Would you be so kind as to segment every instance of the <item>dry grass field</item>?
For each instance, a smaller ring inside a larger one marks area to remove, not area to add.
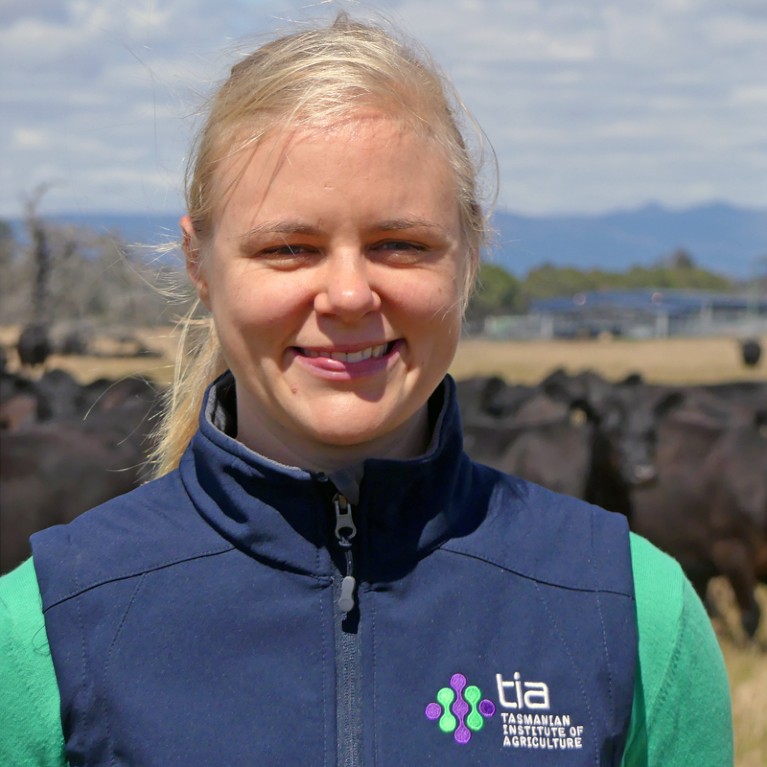
[[[638,340],[616,340],[611,338],[582,341],[528,341],[500,342],[472,339],[461,342],[452,370],[453,375],[457,378],[486,374],[498,374],[515,383],[534,383],[559,366],[571,373],[592,369],[611,380],[618,380],[632,373],[641,373],[648,382],[674,384],[711,383],[732,380],[767,380],[767,335],[760,340],[766,352],[756,368],[746,369],[741,362],[739,344],[734,338],[681,338]]]
[[[140,375],[145,376],[162,385],[170,383],[173,377],[173,363],[178,338],[173,327],[154,327],[130,331],[142,344],[153,352],[152,356],[131,356],[119,354],[121,344],[109,338],[98,338],[92,343],[94,354],[87,356],[68,355],[64,356],[53,354],[46,362],[46,369],[61,369],[68,372],[81,383],[86,384],[100,378],[117,379],[126,376]],[[8,365],[11,370],[19,369],[14,349],[20,328],[16,326],[2,326],[0,330],[0,345],[5,346],[9,353]]]
[[[511,382],[535,383],[559,366],[573,373],[591,368],[611,380],[618,380],[631,373],[641,373],[648,382],[681,384],[710,383],[730,380],[767,379],[767,359],[763,359],[758,367],[748,370],[741,363],[737,341],[730,338],[632,340],[606,340],[562,342],[498,342],[470,339],[461,343],[451,372],[458,378],[487,374],[499,374]],[[767,763],[767,587],[762,587],[758,595],[765,617],[758,636],[759,646],[744,644],[731,594],[726,582],[717,581],[712,584],[712,596],[721,614],[714,622],[726,662],[731,684],[736,736],[736,767],[764,767]],[[160,383],[168,383],[172,377],[172,360],[175,341],[173,331],[165,329],[147,329],[138,334],[147,347],[160,353],[158,357],[128,358],[108,356],[108,347],[102,348],[98,357],[53,357],[47,366],[65,368],[83,383],[102,377],[114,378],[134,374],[145,375]],[[0,328],[0,345],[14,343],[18,330],[14,328]],[[767,352],[766,336],[760,339]]]

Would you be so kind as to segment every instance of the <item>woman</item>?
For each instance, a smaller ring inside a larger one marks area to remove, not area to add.
[[[705,614],[676,564],[628,531],[624,519],[471,463],[463,452],[453,383],[447,375],[485,232],[473,160],[459,128],[457,103],[431,64],[385,31],[341,16],[331,26],[275,39],[238,64],[215,97],[188,176],[188,213],[181,221],[189,276],[213,320],[175,385],[158,454],[158,479],[77,519],[33,536],[33,558],[2,580],[2,761],[14,765],[362,765],[479,764],[722,765],[732,761],[729,701],[722,661]]]

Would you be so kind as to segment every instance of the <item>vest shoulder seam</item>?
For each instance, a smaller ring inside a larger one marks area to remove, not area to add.
[[[501,563],[492,558],[473,552],[466,551],[452,545],[446,544],[437,549],[446,553],[477,560],[496,568],[515,575],[535,583],[571,591],[594,593],[611,594],[624,597],[634,602],[634,595],[625,591],[607,586],[582,586],[564,583],[530,574]]]
[[[188,555],[181,556],[123,573],[118,573],[98,579],[86,584],[82,584],[54,600],[43,609],[43,613],[56,606],[79,596],[86,592],[107,584],[123,580],[127,580],[193,560],[224,554],[236,548],[232,543],[222,547]]]

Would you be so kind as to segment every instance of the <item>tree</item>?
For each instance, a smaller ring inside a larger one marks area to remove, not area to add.
[[[169,301],[170,286],[180,281],[172,278],[180,271],[166,266],[149,267],[146,260],[124,243],[118,234],[98,232],[88,227],[52,223],[38,213],[39,194],[27,204],[25,212],[26,226],[17,243],[12,228],[0,220],[0,265],[2,272],[0,283],[0,323],[23,324],[34,321],[53,325],[57,336],[67,328],[146,325],[171,321],[171,306],[181,312],[179,301]]]
[[[34,276],[32,287],[31,303],[33,316],[32,321],[43,327],[47,326],[51,321],[50,306],[50,274],[52,266],[52,255],[47,231],[45,226],[38,214],[39,203],[47,190],[47,185],[41,185],[35,191],[32,198],[28,200],[25,206],[25,219],[28,230],[34,267]]]
[[[689,252],[683,248],[678,248],[672,253],[671,253],[665,261],[665,264],[668,268],[676,270],[690,270],[696,268],[696,265],[693,258]]]
[[[12,227],[7,221],[0,220],[0,270],[5,271],[12,263],[15,257],[16,251],[16,243]]]
[[[482,263],[480,266],[476,289],[471,298],[467,311],[467,321],[474,323],[482,323],[486,317],[495,315],[508,314],[520,311],[520,281],[502,267],[492,263]]]

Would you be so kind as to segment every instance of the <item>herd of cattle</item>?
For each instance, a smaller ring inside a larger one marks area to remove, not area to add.
[[[145,460],[152,417],[160,406],[160,393],[149,381],[138,378],[127,378],[116,381],[100,379],[83,386],[63,370],[53,369],[34,379],[2,369],[0,373],[0,573],[7,572],[30,555],[28,538],[34,532],[51,525],[68,522],[83,511],[134,488],[146,478]]]
[[[457,383],[467,452],[476,460],[626,515],[632,528],[675,557],[702,596],[711,577],[723,575],[732,583],[745,633],[754,637],[761,615],[755,592],[758,582],[767,583],[767,382],[749,381],[702,386],[664,386],[647,384],[637,375],[615,384],[591,372],[572,375],[557,370],[535,386],[512,385],[497,377],[472,378]],[[0,370],[0,573],[9,570],[29,555],[28,536],[40,528],[70,520],[86,509],[134,487],[146,479],[144,464],[153,417],[159,410],[161,392],[144,379],[102,380],[83,386],[62,370],[49,370],[36,379]]]
[[[592,372],[571,376],[559,370],[534,387],[510,385],[498,378],[476,378],[458,383],[467,450],[476,460],[626,515],[632,529],[676,557],[702,598],[712,577],[722,575],[730,581],[739,607],[744,631],[753,638],[761,615],[755,592],[757,582],[767,583],[767,381],[746,381],[703,386],[673,387],[647,384],[637,375],[612,384]]]

